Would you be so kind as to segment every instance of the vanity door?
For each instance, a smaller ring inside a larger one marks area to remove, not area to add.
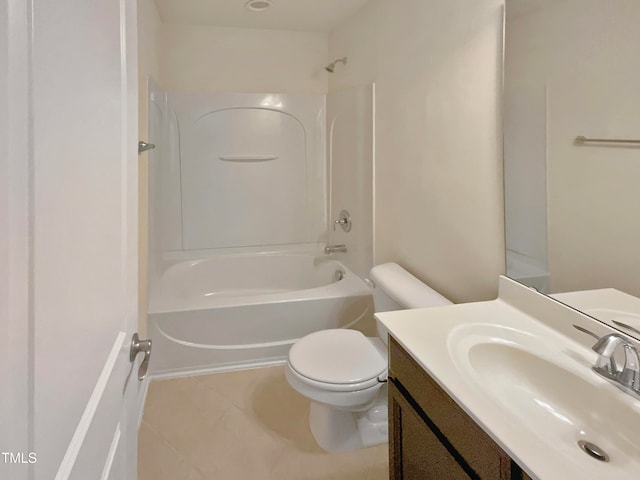
[[[470,477],[451,454],[393,383],[389,381],[389,407],[393,424],[391,429],[393,437],[390,441],[390,458],[394,459],[391,466],[390,473],[391,479],[396,480],[459,479],[469,479]]]
[[[390,479],[395,480],[453,480],[464,479],[487,480],[514,480],[527,479],[520,467],[483,431],[413,359],[391,336],[389,342],[389,355],[390,363],[388,387],[389,391],[390,437]]]

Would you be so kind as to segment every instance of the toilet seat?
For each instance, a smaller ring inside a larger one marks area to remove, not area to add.
[[[321,382],[305,376],[296,371],[289,363],[288,366],[288,371],[300,382],[304,383],[307,387],[311,387],[320,390],[330,392],[341,392],[346,393],[360,391],[380,385],[384,378],[386,378],[386,374],[374,377],[365,381],[349,384],[344,384]]]
[[[294,344],[289,353],[288,363],[292,372],[301,381],[318,388],[333,391],[354,391],[369,388],[386,379],[387,371],[387,364],[386,360],[367,338],[360,331],[345,329],[331,329],[316,332],[306,336]]]

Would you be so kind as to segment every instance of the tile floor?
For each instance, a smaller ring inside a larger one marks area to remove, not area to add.
[[[265,368],[152,382],[149,389],[143,420],[139,435],[139,480],[384,480],[388,479],[388,454],[386,445],[346,453],[330,454],[323,451],[315,444],[308,427],[309,401],[290,388],[284,376],[284,366]]]

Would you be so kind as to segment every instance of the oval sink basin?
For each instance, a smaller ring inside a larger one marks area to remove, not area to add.
[[[523,331],[496,325],[475,325],[456,329],[449,338],[449,351],[458,369],[504,412],[515,420],[514,427],[526,430],[549,443],[574,461],[585,462],[600,462],[587,456],[578,448],[578,441],[585,440],[597,445],[608,453],[611,464],[640,471],[640,461],[637,457],[638,445],[637,435],[640,430],[640,402],[622,392],[591,370],[596,352],[554,343],[553,339],[540,337]]]

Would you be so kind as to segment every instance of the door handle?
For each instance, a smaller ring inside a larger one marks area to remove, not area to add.
[[[150,339],[144,340],[139,339],[138,333],[134,333],[132,339],[130,351],[130,361],[133,363],[139,353],[144,352],[144,357],[142,362],[140,365],[138,373],[138,380],[141,381],[145,378],[147,374],[152,345],[152,341]]]

